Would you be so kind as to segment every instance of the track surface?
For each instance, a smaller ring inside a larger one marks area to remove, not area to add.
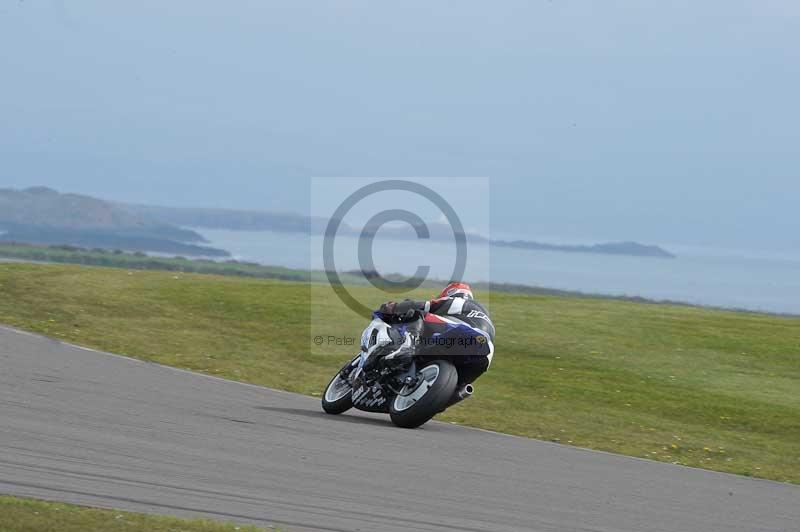
[[[96,506],[281,526],[293,530],[393,530],[522,531],[800,531],[800,487],[668,465],[438,423],[416,430],[395,429],[386,417],[355,414],[335,417],[322,414],[317,399],[227,381],[88,350],[0,327],[0,492]]]

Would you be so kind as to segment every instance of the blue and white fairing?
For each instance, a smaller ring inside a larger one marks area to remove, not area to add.
[[[360,355],[359,368],[362,368],[369,357],[378,349],[393,342],[389,334],[390,326],[376,316],[363,332],[361,339],[361,351]]]

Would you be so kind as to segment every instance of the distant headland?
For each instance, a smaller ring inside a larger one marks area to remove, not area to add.
[[[268,231],[322,236],[328,223],[327,219],[292,213],[205,208],[180,208],[111,202],[84,195],[64,193],[45,187],[32,187],[21,190],[0,188],[0,242],[24,242],[43,245],[70,245],[91,248],[137,251],[200,257],[230,257],[229,251],[202,245],[207,243],[199,233],[189,228],[241,231]],[[580,245],[545,243],[527,240],[497,240],[466,232],[465,237],[472,243],[527,250],[663,258],[674,258],[673,254],[659,246],[627,241]],[[386,226],[381,229],[380,237],[401,240],[417,239],[415,228],[408,226]],[[426,228],[432,240],[447,241],[453,238],[452,228],[440,223],[428,223]],[[341,223],[337,234],[352,237],[362,236],[361,229]]]

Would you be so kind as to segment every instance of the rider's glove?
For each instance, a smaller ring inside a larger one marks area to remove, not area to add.
[[[410,321],[416,318],[419,311],[418,304],[412,300],[406,299],[405,301],[398,303],[391,301],[381,305],[379,312],[385,316],[394,318],[403,321]]]
[[[391,316],[395,314],[395,310],[398,303],[391,301],[381,305],[379,309],[380,313],[387,316]]]

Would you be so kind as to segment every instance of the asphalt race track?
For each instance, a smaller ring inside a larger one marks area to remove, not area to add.
[[[66,345],[56,341],[0,327],[0,492],[95,506],[279,526],[290,530],[381,531],[676,531],[691,532],[800,531],[800,487],[640,460],[439,423],[416,430],[394,429],[387,417],[356,414],[334,417],[321,413],[318,399],[237,383]]]

